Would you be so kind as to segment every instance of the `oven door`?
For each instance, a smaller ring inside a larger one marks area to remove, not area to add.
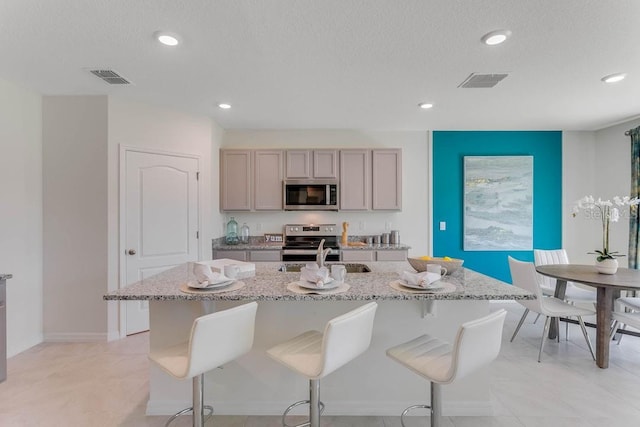
[[[317,250],[309,249],[282,249],[282,261],[311,262],[316,262],[317,256]],[[326,260],[328,262],[335,262],[339,261],[339,252],[334,249],[331,253],[327,255]]]
[[[337,181],[331,180],[288,180],[284,182],[283,194],[284,198],[284,210],[338,210],[338,186]]]

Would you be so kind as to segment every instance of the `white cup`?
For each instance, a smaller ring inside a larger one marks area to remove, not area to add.
[[[331,266],[331,277],[338,283],[343,283],[346,277],[347,272],[346,271],[346,267],[343,265],[339,265],[335,264]]]
[[[224,272],[224,276],[225,276],[231,279],[236,279],[239,273],[239,266],[235,264],[228,264],[226,265],[225,265],[223,270]]]
[[[439,274],[443,276],[447,274],[447,269],[438,264],[427,264],[427,266],[426,270],[429,272]]]

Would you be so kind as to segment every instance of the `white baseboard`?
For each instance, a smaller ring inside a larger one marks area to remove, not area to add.
[[[420,402],[373,402],[365,401],[333,402],[327,401],[324,415],[335,416],[398,416],[407,406]],[[217,415],[279,416],[292,402],[230,402],[226,401],[210,402],[205,401],[205,404],[212,404]],[[442,403],[443,416],[495,416],[495,409],[490,401],[451,401]],[[151,401],[147,403],[146,415],[171,415],[191,405],[190,401]],[[300,415],[305,414],[306,407],[302,405],[299,410],[292,411],[291,415]]]
[[[108,337],[107,338],[107,333],[45,333],[43,339],[44,342],[106,342]]]

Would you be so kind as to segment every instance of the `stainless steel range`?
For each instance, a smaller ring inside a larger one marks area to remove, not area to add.
[[[316,261],[316,257],[321,239],[325,240],[323,247],[332,249],[331,253],[327,254],[326,261],[339,261],[338,230],[336,224],[290,224],[284,226],[285,241],[282,252],[282,261]]]

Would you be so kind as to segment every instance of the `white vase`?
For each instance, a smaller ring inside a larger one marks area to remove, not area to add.
[[[602,261],[595,261],[595,266],[598,272],[602,274],[608,274],[612,275],[616,273],[618,268],[618,263],[617,259],[605,259]]]

